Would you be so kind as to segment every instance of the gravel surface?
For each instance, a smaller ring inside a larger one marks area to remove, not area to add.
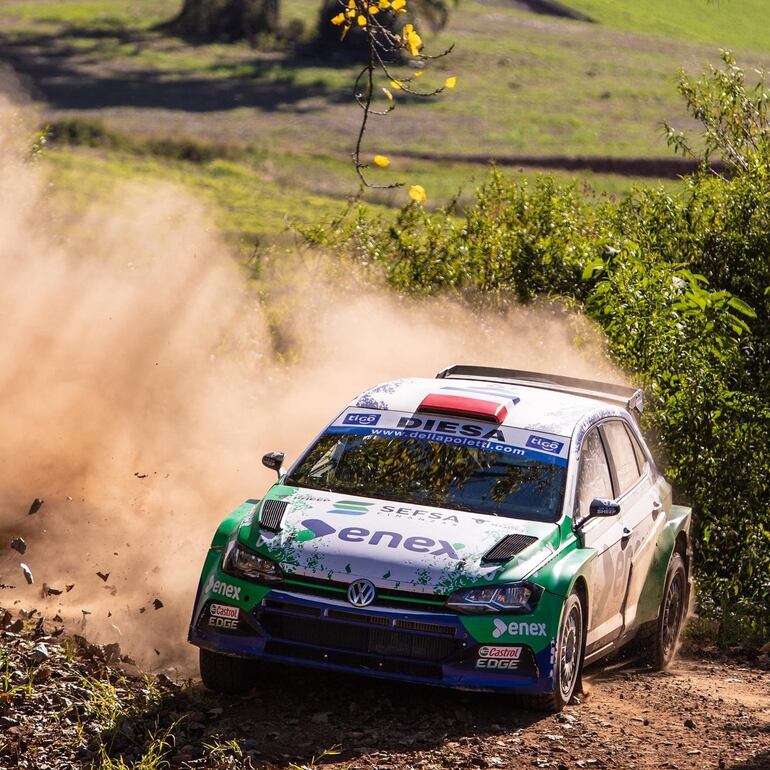
[[[0,768],[54,769],[116,767],[121,758],[130,767],[166,737],[165,753],[150,768],[282,768],[294,770],[298,767],[431,769],[448,768],[598,768],[767,770],[770,766],[770,674],[764,661],[730,661],[723,657],[683,656],[670,672],[655,673],[637,669],[633,661],[619,661],[589,670],[581,700],[557,716],[527,712],[511,698],[377,682],[360,678],[298,671],[266,670],[259,686],[247,697],[221,697],[205,692],[198,682],[176,682],[163,674],[145,677],[115,645],[98,646],[63,632],[63,626],[16,607],[0,611]]]

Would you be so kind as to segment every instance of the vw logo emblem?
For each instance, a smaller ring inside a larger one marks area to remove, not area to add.
[[[364,579],[359,579],[350,584],[347,591],[347,596],[348,600],[353,606],[360,607],[364,607],[368,606],[374,601],[376,594],[376,590],[374,585],[371,581]]]

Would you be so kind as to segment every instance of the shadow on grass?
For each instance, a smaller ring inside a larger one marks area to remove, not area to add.
[[[258,55],[235,61],[202,61],[200,65],[182,69],[158,69],[142,63],[141,57],[150,43],[160,40],[156,32],[127,29],[119,24],[97,26],[69,26],[56,32],[0,34],[0,60],[6,59],[23,78],[34,96],[54,108],[64,110],[92,110],[120,107],[167,109],[199,113],[225,111],[244,107],[268,111],[312,112],[322,108],[305,102],[311,98],[329,103],[350,101],[349,89],[332,88],[321,82],[297,85],[291,68],[324,66],[322,61],[304,58],[288,58],[286,54]],[[177,38],[167,38],[190,49],[194,57],[196,46],[181,44]],[[119,55],[120,61],[110,62]]]

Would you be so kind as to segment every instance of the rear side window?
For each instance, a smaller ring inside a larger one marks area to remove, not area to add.
[[[602,427],[608,443],[608,448],[614,463],[619,487],[618,494],[622,495],[636,483],[640,477],[640,472],[635,451],[630,438],[623,423],[617,420],[604,423]]]
[[[641,475],[642,475],[648,470],[648,460],[639,442],[630,428],[626,425],[626,429],[630,437],[636,457],[638,467]]]
[[[611,499],[614,497],[609,466],[602,440],[597,429],[593,428],[586,436],[583,442],[581,450],[577,500],[576,524],[588,515],[591,501],[595,498]]]

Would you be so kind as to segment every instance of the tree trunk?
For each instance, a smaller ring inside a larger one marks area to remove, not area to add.
[[[198,41],[219,41],[230,42],[255,39],[259,34],[276,33],[278,26],[279,0],[184,0],[183,8],[171,25],[182,36]]]

